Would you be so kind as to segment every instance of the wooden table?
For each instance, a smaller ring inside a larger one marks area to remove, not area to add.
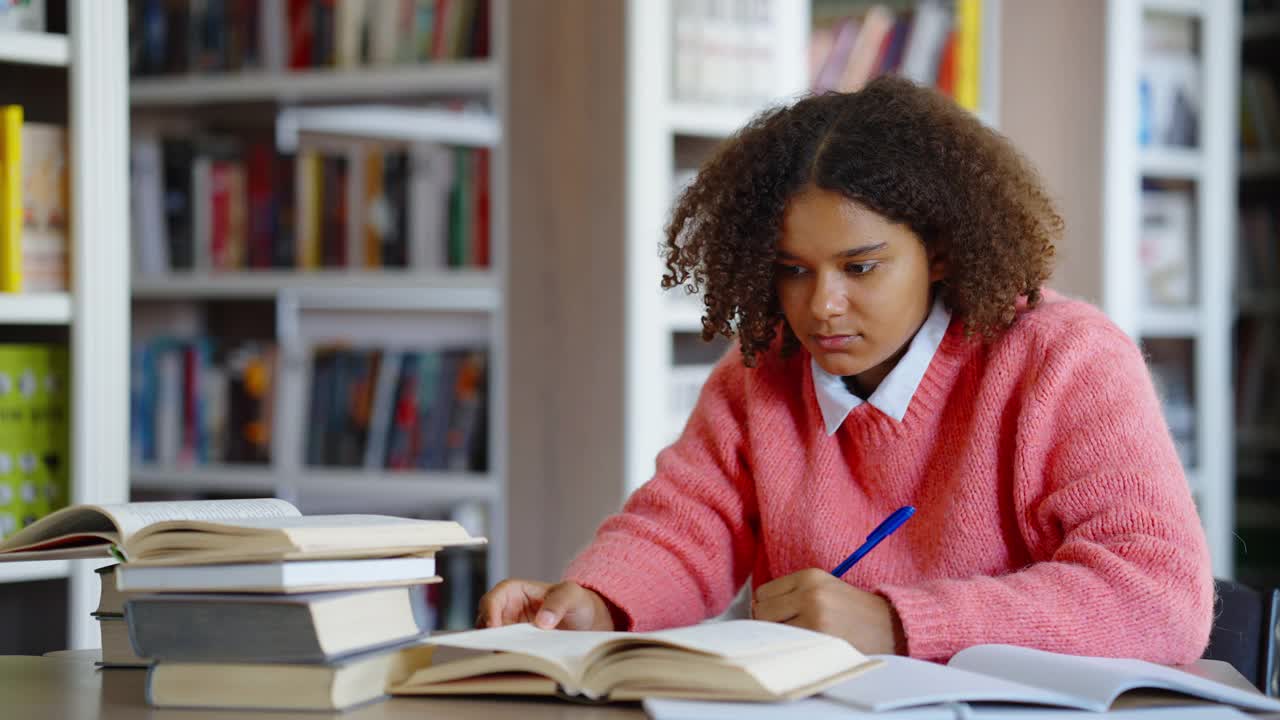
[[[355,720],[430,720],[435,718],[486,719],[528,718],[532,720],[638,720],[646,717],[638,705],[591,706],[556,700],[439,699],[398,697],[367,705],[342,713],[223,710],[178,710],[147,707],[144,694],[145,669],[97,669],[90,660],[75,655],[62,657],[0,656],[0,717],[27,720],[202,720],[229,718],[233,720],[316,720],[326,718]]]

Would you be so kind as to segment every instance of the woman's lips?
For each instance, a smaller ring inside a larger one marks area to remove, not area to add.
[[[838,351],[846,349],[856,341],[861,336],[857,335],[852,334],[848,335],[815,335],[813,336],[819,347],[826,351]]]

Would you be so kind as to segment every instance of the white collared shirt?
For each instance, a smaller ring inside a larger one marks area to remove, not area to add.
[[[906,352],[866,401],[885,414],[900,422],[904,418],[910,402],[925,374],[950,324],[951,314],[939,298],[935,300],[928,317],[910,342]],[[812,357],[810,366],[818,403],[822,413],[827,434],[833,435],[851,411],[865,401],[848,390],[841,377],[825,372]]]

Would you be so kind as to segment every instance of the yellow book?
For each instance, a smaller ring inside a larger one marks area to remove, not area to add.
[[[21,238],[23,223],[21,140],[23,113],[21,105],[0,106],[0,292],[20,292],[22,288],[22,249]]]
[[[974,112],[978,109],[980,98],[982,0],[957,0],[957,14],[959,29],[957,40],[955,97],[958,104]]]

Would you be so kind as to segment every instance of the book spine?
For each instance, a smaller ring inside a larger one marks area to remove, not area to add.
[[[958,32],[956,50],[956,90],[955,97],[958,105],[975,112],[980,101],[980,69],[982,0],[957,0],[957,10]]]
[[[23,221],[21,135],[23,120],[23,110],[21,106],[9,105],[0,107],[0,292],[20,292],[22,288],[22,251],[21,236]]]

